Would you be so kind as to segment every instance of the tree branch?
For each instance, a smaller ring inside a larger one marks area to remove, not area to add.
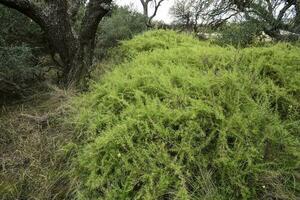
[[[281,21],[288,9],[292,6],[294,1],[290,1],[292,2],[288,2],[280,11],[277,18],[277,21]]]
[[[150,16],[148,22],[150,26],[151,22],[153,19],[157,14],[158,9],[161,5],[164,0],[157,0],[159,1],[155,0],[154,1],[154,5],[155,3],[154,9],[154,13]]]
[[[35,5],[35,4],[28,0],[0,0],[0,4],[2,4],[8,7],[16,10],[20,12],[30,18],[34,21],[43,29],[45,29],[45,20],[46,18],[44,14],[43,13],[42,9]]]
[[[95,35],[99,24],[101,20],[107,13],[111,8],[111,4],[112,0],[90,0],[87,6],[84,18],[83,19],[81,25],[80,38],[80,42],[83,42],[94,38]]]
[[[92,66],[92,64],[95,45],[95,36],[97,31],[98,25],[103,17],[108,13],[111,7],[112,0],[90,0],[86,7],[86,11],[83,19],[81,23],[81,29],[79,35],[79,51],[77,54],[75,63],[82,63],[75,68],[73,68],[69,71],[68,80],[68,85],[73,85],[72,80],[84,80],[84,76],[89,74],[90,69],[88,68]]]
[[[72,21],[75,21],[76,19],[76,17],[79,11],[81,6],[82,6],[87,2],[84,0],[74,0],[68,3],[71,5],[69,5],[69,9],[68,12]]]

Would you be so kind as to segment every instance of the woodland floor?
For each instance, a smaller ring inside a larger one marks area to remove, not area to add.
[[[72,95],[70,91],[65,91],[54,87],[48,92],[37,94],[23,102],[10,106],[2,106],[0,114],[0,159],[1,163],[0,174],[0,199],[67,199],[71,194],[70,185],[65,170],[67,161],[60,151],[61,147],[65,144],[70,141],[72,135],[65,123],[61,123],[66,112],[67,108],[66,103]]]

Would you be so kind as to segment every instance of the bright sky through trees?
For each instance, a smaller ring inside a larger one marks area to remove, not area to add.
[[[172,17],[169,13],[169,10],[172,5],[173,5],[174,1],[175,0],[166,0],[166,1],[161,4],[163,5],[159,8],[156,18],[155,16],[155,20],[161,20],[167,23],[171,23],[172,21]],[[141,0],[116,0],[117,4],[120,5],[132,5],[134,9],[139,11],[142,12],[142,7],[140,1]]]

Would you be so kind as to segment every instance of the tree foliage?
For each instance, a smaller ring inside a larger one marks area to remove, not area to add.
[[[259,26],[263,28],[264,32],[265,32],[272,37],[279,40],[283,40],[287,37],[281,34],[280,30],[284,30],[293,33],[300,34],[299,27],[300,26],[299,22],[299,4],[300,4],[298,0],[255,0],[237,1],[231,0],[232,9],[237,10],[243,14],[246,20],[251,21]],[[292,33],[288,35],[293,35]]]
[[[180,24],[184,26],[185,29],[192,30],[196,32],[198,27],[199,23],[204,22],[209,19],[206,18],[207,14],[208,11],[213,2],[212,0],[187,0],[189,1],[183,0],[176,0],[174,5],[171,8],[170,12],[175,18],[175,22]]]
[[[8,100],[13,97],[16,98],[25,95],[25,89],[39,79],[42,78],[41,75],[43,70],[41,66],[39,65],[37,57],[43,54],[42,51],[45,51],[43,37],[42,33],[38,26],[33,22],[19,13],[10,9],[0,6],[0,56],[0,101]]]
[[[300,16],[299,18],[300,5],[299,1],[295,0],[247,0],[243,1],[227,0],[203,0],[189,1],[177,0],[171,10],[171,14],[176,18],[177,22],[184,24],[186,28],[197,27],[199,23],[214,27],[219,27],[232,19],[242,23],[246,21],[256,25],[257,27],[261,27],[264,32],[273,38],[278,40],[295,39],[300,39]]]

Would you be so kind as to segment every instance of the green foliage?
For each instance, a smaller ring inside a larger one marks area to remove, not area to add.
[[[41,73],[41,67],[37,63],[37,61],[34,56],[30,47],[24,45],[24,46],[0,47],[0,104],[8,102],[13,99],[19,99],[25,95],[29,94],[27,90],[29,86],[30,86],[37,80]]]
[[[249,46],[254,43],[256,38],[258,34],[262,31],[259,25],[251,22],[242,22],[244,23],[227,25],[221,29],[221,36],[218,38],[217,43],[223,45],[231,45],[237,47],[245,47]]]
[[[125,40],[130,39],[135,35],[144,31],[147,29],[146,25],[146,21],[145,17],[141,14],[131,10],[127,7],[115,7],[112,12],[111,16],[106,17],[100,24],[97,36],[97,44],[98,48],[96,48],[96,55],[100,60],[107,55],[108,50],[113,47],[117,46],[121,40]]]
[[[15,98],[23,95],[25,89],[42,74],[42,69],[38,63],[37,56],[41,54],[41,48],[43,40],[40,28],[31,20],[14,10],[1,6],[0,7],[0,28],[1,26],[0,35],[0,102],[10,100],[11,97]]]
[[[1,48],[0,46],[0,77],[4,78],[11,81],[20,83],[24,82],[31,77],[31,79],[34,79],[34,72],[38,73],[38,68],[34,63],[34,56],[33,56],[31,48],[27,46],[18,46],[14,47],[9,47]]]
[[[208,46],[208,44],[203,42],[197,41],[195,39],[195,38],[188,34],[178,34],[177,32],[173,31],[151,31],[137,36],[131,40],[122,42],[122,46],[119,48],[128,55],[126,56],[132,57],[136,57],[137,54],[151,52],[155,50],[167,50],[172,48],[181,47],[188,47],[192,44],[195,43],[202,46]]]
[[[77,125],[77,131],[80,144],[77,149],[78,154],[74,162],[75,168],[74,172],[79,182],[77,193],[79,199],[219,199],[295,199],[300,190],[297,175],[299,169],[300,97],[300,61],[299,48],[284,44],[279,44],[271,47],[249,48],[238,50],[231,48],[223,48],[195,40],[188,36],[166,31],[151,31],[124,43],[121,48],[129,50],[131,57],[93,86],[91,92],[83,95],[75,100],[74,119]]]
[[[42,38],[41,30],[40,29],[34,22],[17,11],[8,8],[1,5],[0,6],[0,28],[1,26],[0,33],[0,46],[22,46],[24,42],[25,43],[29,44],[32,46],[36,46],[41,42]]]

